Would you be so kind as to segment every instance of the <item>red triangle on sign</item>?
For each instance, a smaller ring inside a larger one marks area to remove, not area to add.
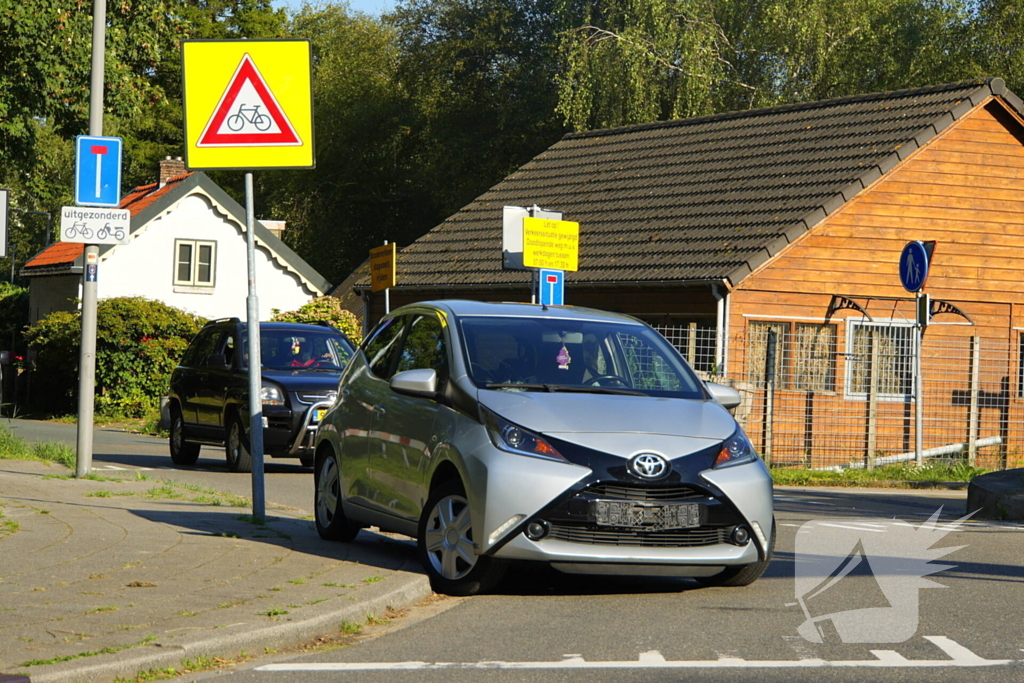
[[[197,147],[276,146],[297,146],[303,144],[247,52],[243,57],[197,143]]]

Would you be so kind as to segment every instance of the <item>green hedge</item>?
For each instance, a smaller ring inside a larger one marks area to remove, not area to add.
[[[356,315],[342,307],[340,299],[329,296],[324,296],[313,300],[296,310],[284,312],[273,308],[274,315],[271,320],[277,322],[312,323],[323,321],[327,322],[345,334],[357,346],[362,340],[362,328],[359,320]]]
[[[160,302],[138,297],[119,297],[99,301],[97,313],[96,395],[96,411],[101,414],[140,417],[159,407],[160,397],[166,394],[170,375],[190,341],[204,323],[204,319]],[[78,367],[81,330],[81,312],[55,312],[43,319],[25,334],[29,347],[37,352],[31,392],[34,408],[53,413],[74,412],[77,406]]]

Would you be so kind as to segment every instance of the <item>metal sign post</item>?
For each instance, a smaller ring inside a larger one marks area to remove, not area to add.
[[[936,242],[911,241],[906,244],[901,254],[899,264],[899,274],[901,282],[906,290],[915,294],[915,323],[913,375],[914,379],[913,390],[915,406],[915,460],[917,467],[923,464],[923,388],[922,365],[923,334],[927,326],[930,315],[930,297],[922,291],[927,279]]]
[[[182,62],[186,156],[186,167],[190,169],[245,170],[246,236],[248,283],[247,299],[249,428],[248,437],[252,468],[253,517],[258,522],[265,521],[265,486],[259,305],[256,284],[255,225],[252,169],[314,168],[315,163],[313,142],[311,44],[308,40],[188,40],[182,46]]]
[[[79,366],[79,383],[76,476],[83,477],[90,474],[92,467],[96,345],[97,313],[97,290],[99,246],[88,243],[85,247],[85,272],[82,285],[82,321]],[[89,134],[95,136],[101,136],[103,131],[104,48],[105,44],[106,0],[94,0],[90,95],[90,113]]]

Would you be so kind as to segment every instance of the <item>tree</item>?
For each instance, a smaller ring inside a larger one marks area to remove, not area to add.
[[[566,67],[559,75],[559,112],[570,126],[579,129],[597,128],[692,116],[960,80],[981,75],[963,40],[974,17],[970,0],[766,0],[755,3],[744,0],[602,0],[582,6],[567,1],[560,8],[563,27],[559,49]]]

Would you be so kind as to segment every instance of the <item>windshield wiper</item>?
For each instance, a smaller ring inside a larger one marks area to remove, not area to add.
[[[585,393],[595,393],[636,396],[649,396],[644,392],[634,389],[611,387],[571,385],[547,385],[550,391]]]
[[[533,383],[487,383],[485,386],[486,389],[509,389],[532,390],[541,390],[551,392],[558,391],[557,385]]]

